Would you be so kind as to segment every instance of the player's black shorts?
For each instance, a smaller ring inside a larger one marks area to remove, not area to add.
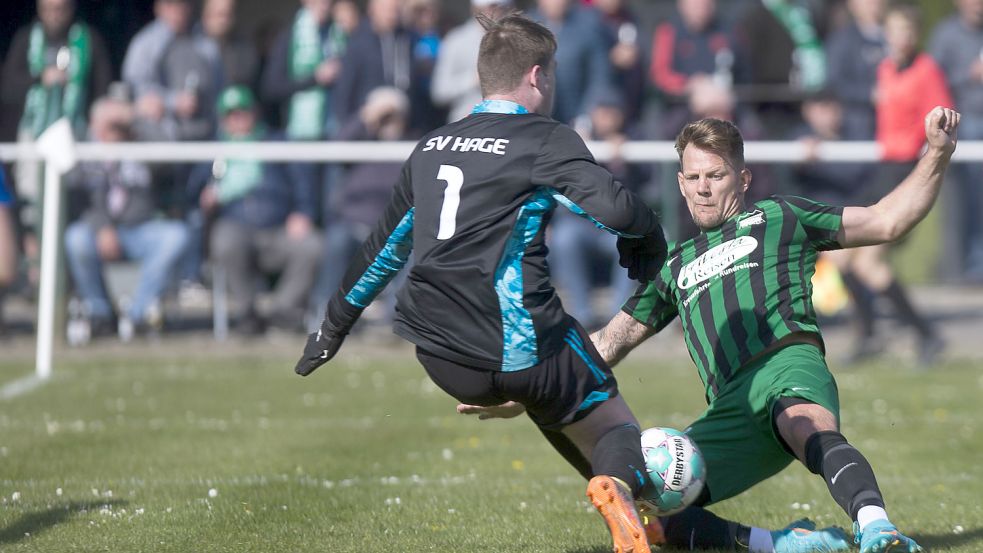
[[[610,369],[597,352],[583,328],[575,323],[566,333],[564,348],[554,355],[527,369],[512,372],[496,371],[474,368],[438,357],[418,347],[417,357],[435,384],[462,403],[484,406],[497,405],[511,400],[523,404],[530,418],[541,428],[555,430],[581,419],[605,401],[618,395],[617,383]]]

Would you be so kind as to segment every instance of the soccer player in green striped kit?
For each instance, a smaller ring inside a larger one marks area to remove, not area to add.
[[[611,366],[675,318],[681,318],[686,345],[704,383],[708,409],[687,431],[698,445],[707,462],[707,485],[694,507],[661,521],[666,544],[683,549],[716,548],[766,552],[845,551],[849,546],[836,529],[769,532],[724,521],[702,507],[734,496],[782,470],[796,458],[825,481],[833,498],[854,521],[854,532],[862,553],[919,552],[923,549],[890,522],[870,463],[839,431],[839,401],[836,383],[824,360],[825,349],[811,301],[811,280],[819,251],[884,243],[901,238],[926,215],[934,203],[955,146],[960,114],[939,106],[925,117],[927,150],[912,173],[878,203],[868,207],[832,207],[796,197],[775,197],[747,206],[743,200],[752,178],[744,163],[743,140],[738,129],[728,122],[708,118],[688,125],[677,138],[676,147],[680,157],[679,188],[701,233],[673,247],[659,276],[639,289],[605,328],[591,336],[599,352]],[[459,405],[458,411],[489,416],[514,415],[521,407],[477,408]]]

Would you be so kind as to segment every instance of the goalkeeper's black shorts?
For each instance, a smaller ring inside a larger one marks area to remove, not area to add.
[[[418,347],[416,351],[417,357],[435,384],[462,403],[483,406],[497,405],[509,401],[515,401],[524,405],[530,418],[542,429],[556,430],[581,419],[602,403],[618,395],[617,383],[610,369],[594,348],[585,330],[575,321],[565,336],[565,347],[554,355],[527,369],[510,372],[488,370],[470,367],[439,357]]]

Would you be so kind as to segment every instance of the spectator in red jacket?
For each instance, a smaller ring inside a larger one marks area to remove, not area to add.
[[[941,70],[932,58],[918,50],[920,15],[915,7],[902,5],[889,9],[885,21],[885,37],[889,55],[878,67],[876,99],[877,140],[881,147],[882,162],[877,176],[861,193],[861,202],[865,205],[875,204],[914,168],[924,144],[924,115],[937,105],[952,107],[953,102]],[[919,338],[918,359],[922,367],[930,367],[944,347],[944,343],[928,320],[915,309],[886,259],[887,245],[858,248],[835,258],[840,268],[855,275],[871,290],[886,297],[893,305],[900,319],[915,330]],[[853,357],[855,361],[880,352],[883,347],[873,328],[874,315],[873,311],[857,313],[860,319],[871,321],[861,330]],[[872,308],[868,302],[854,301],[858,311]]]
[[[882,160],[890,162],[897,162],[914,165],[925,142],[923,116],[937,105],[952,106],[953,101],[943,72],[931,56],[918,50],[920,17],[915,8],[910,6],[899,6],[889,10],[885,24],[885,37],[888,44],[889,54],[878,67],[877,74],[876,115],[877,125],[876,138],[882,149]]]

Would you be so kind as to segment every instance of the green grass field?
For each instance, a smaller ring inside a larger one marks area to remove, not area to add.
[[[369,343],[351,344],[337,361],[304,380],[292,374],[293,347],[256,344],[216,349],[206,341],[169,343],[107,352],[62,351],[54,380],[24,395],[0,403],[0,551],[223,552],[414,552],[419,551],[600,553],[609,550],[604,524],[583,497],[584,482],[554,453],[526,419],[481,422],[454,414],[454,402],[430,384],[407,347],[372,348]],[[933,551],[983,552],[983,377],[972,363],[947,365],[932,373],[916,374],[887,363],[838,373],[844,408],[844,431],[874,463],[894,521]],[[633,355],[618,371],[622,389],[644,425],[683,427],[702,409],[702,391],[688,361],[646,362],[659,352],[650,347]],[[808,515],[822,525],[849,524],[818,479],[797,465],[749,492],[716,507],[718,514],[773,528]],[[0,364],[0,384],[28,374],[30,361]]]

